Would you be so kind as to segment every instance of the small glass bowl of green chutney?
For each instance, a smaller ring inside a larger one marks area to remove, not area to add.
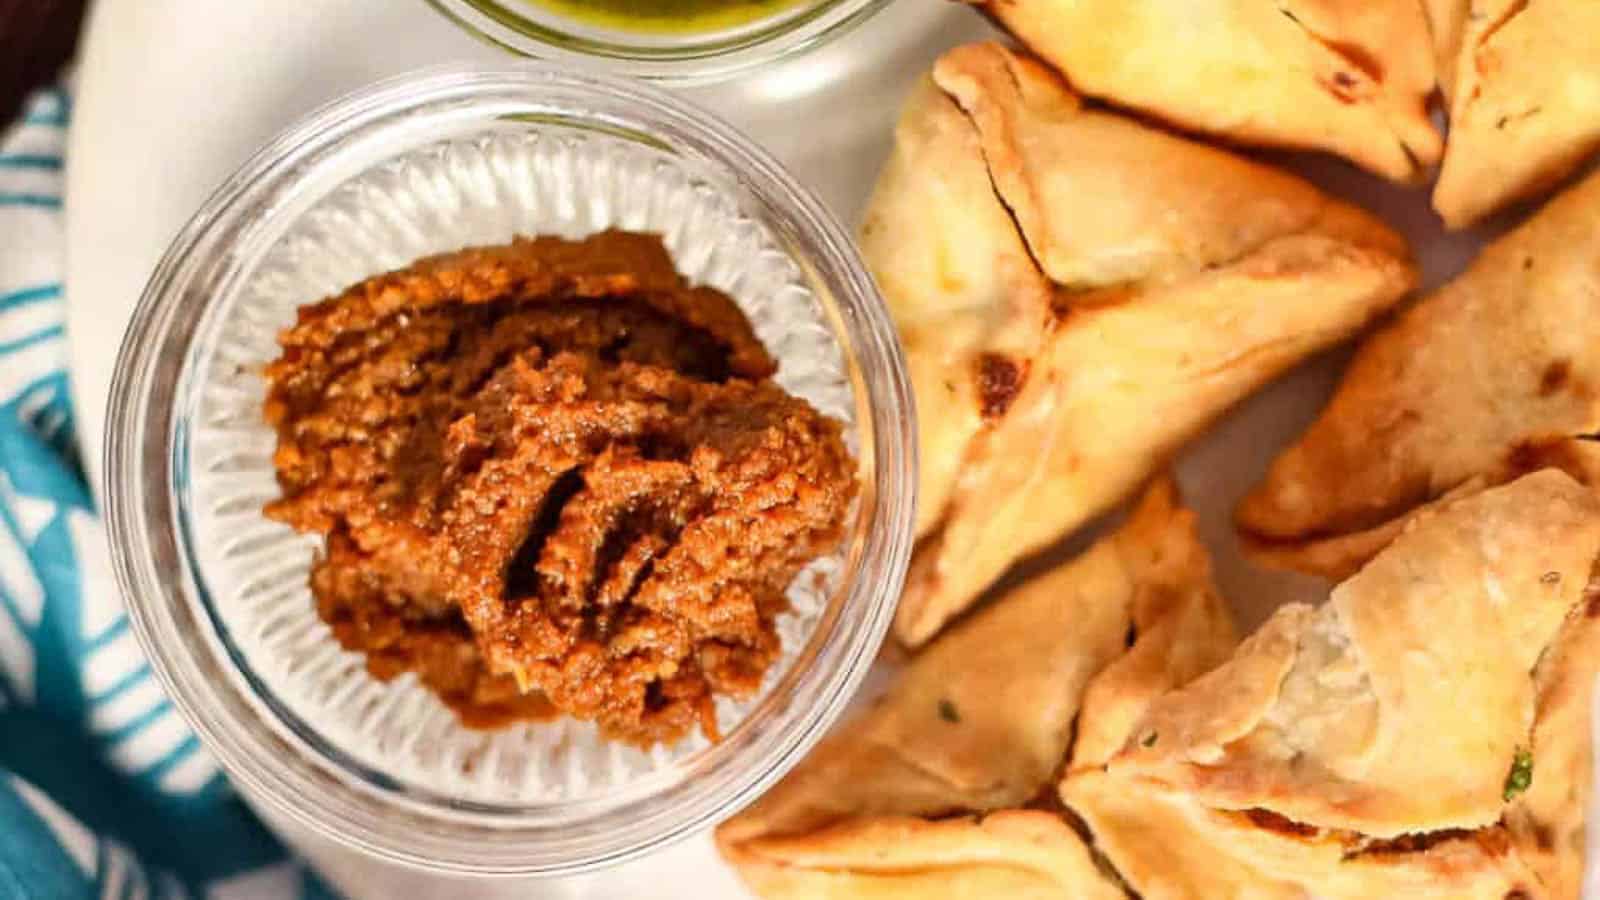
[[[818,45],[839,36],[887,5],[892,0],[427,0],[435,8],[481,38],[525,57],[592,64],[618,73],[654,80],[695,83],[714,81]]]

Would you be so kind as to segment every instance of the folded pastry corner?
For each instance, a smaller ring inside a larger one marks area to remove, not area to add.
[[[1432,201],[1449,227],[1462,228],[1510,203],[1549,188],[1578,168],[1600,145],[1600,4],[1578,0],[1533,3],[1510,0],[1428,0],[1444,93],[1448,101],[1449,139]]]
[[[1423,504],[1548,466],[1558,466],[1586,483],[1600,483],[1600,445],[1589,439],[1600,430],[1600,359],[1591,349],[1600,343],[1599,230],[1593,225],[1600,200],[1599,173],[1557,197],[1529,221],[1488,247],[1465,273],[1366,339],[1321,416],[1271,467],[1265,479],[1241,502],[1236,521],[1247,543],[1263,562],[1340,577],[1350,573],[1387,542],[1405,516]]]
[[[772,791],[717,830],[718,848],[752,888],[764,898],[916,896],[1123,897],[1115,881],[1100,873],[1078,836],[1054,811],[1025,808],[1052,784],[1067,757],[1086,684],[1124,653],[1129,630],[1159,630],[1176,615],[1210,633],[1232,634],[1225,609],[1210,582],[1209,566],[1190,512],[1183,508],[1169,479],[1154,482],[1128,523],[1075,560],[1023,585],[943,635],[909,663],[881,700],[825,740]],[[1153,654],[1123,668],[1128,679],[1167,681],[1167,668],[1185,669],[1197,654],[1188,650],[1169,659]]]
[[[943,816],[954,812],[980,812],[1023,805],[1052,777],[1065,755],[1085,683],[1121,651],[1128,624],[1127,602],[1133,584],[1113,541],[1105,541],[1067,565],[1027,582],[932,644],[899,673],[889,691],[875,705],[822,742],[788,777],[718,831],[720,841],[736,843],[754,835],[803,831],[846,818],[881,815]]]
[[[1227,896],[1360,898],[1397,896],[1433,898],[1577,897],[1582,865],[1590,757],[1589,698],[1600,658],[1594,569],[1600,549],[1600,500],[1561,472],[1545,471],[1420,514],[1362,573],[1341,585],[1323,608],[1287,605],[1219,667],[1153,702],[1110,761],[1078,752],[1060,788],[1064,802],[1085,821],[1096,845],[1134,891],[1149,899]],[[1086,699],[1082,718],[1092,723],[1097,712]]]
[[[969,443],[984,422],[1002,412],[1023,375],[1019,362],[1034,354],[1049,317],[1050,292],[994,190],[974,125],[929,76],[913,90],[895,132],[894,149],[879,178],[859,231],[863,252],[886,299],[904,347],[918,409],[919,433],[918,537],[934,529]]]
[[[1447,101],[1455,83],[1455,66],[1457,62],[1467,20],[1472,11],[1472,0],[1422,0],[1422,6],[1427,19],[1435,55],[1435,66],[1438,83],[1446,97]]]
[[[969,605],[1021,557],[1041,549],[1118,503],[1224,409],[1304,357],[1349,335],[1408,292],[1416,278],[1404,240],[1369,214],[1327,197],[1302,179],[1114,114],[1086,108],[1056,74],[1029,57],[986,42],[958,48],[942,57],[907,109],[897,134],[897,147],[867,214],[864,245],[905,339],[919,405],[923,468],[918,550],[895,625],[902,642],[920,645]]]
[[[1213,579],[1209,554],[1199,540],[1194,514],[1183,507],[1171,479],[1160,479],[1147,490],[1124,529],[1117,536],[1127,566],[1142,573],[1132,593],[1129,612],[1131,641],[1126,652],[1110,663],[1086,686],[1069,763],[1072,769],[1105,764],[1127,742],[1128,736],[1157,696],[1189,682],[1226,661],[1239,640],[1231,614]]]
[[[1534,673],[1537,709],[1525,762],[1515,773],[1521,781],[1508,780],[1507,791],[1523,788],[1506,809],[1505,823],[1518,854],[1527,861],[1552,898],[1576,898],[1581,895],[1587,836],[1586,821],[1593,780],[1592,701],[1600,664],[1600,584],[1595,573],[1589,577],[1583,602],[1570,615],[1559,637],[1545,653]]]
[[[991,42],[955,47],[935,62],[932,79],[972,121],[989,178],[1039,266],[1051,281],[1071,291],[1189,278],[1197,271],[1237,261],[1277,239],[1302,233],[1328,236],[1405,259],[1410,253],[1402,238],[1366,212],[1331,200],[1308,181],[1205,144],[1176,136],[1128,117],[1087,108],[1069,84],[1037,59]]]
[[[980,818],[968,816],[936,820],[908,817],[888,817],[854,820],[802,835],[757,838],[724,850],[725,857],[737,868],[745,884],[759,897],[777,900],[889,900],[893,898],[1005,898],[1019,900],[1126,900],[1124,890],[1099,870],[1080,836],[1056,814],[1033,810],[1003,810]]]
[[[1406,898],[1410,900],[1499,900],[1546,897],[1577,900],[1578,893],[1550,893],[1514,847],[1505,827],[1497,826],[1470,832],[1448,832],[1407,841],[1360,843],[1345,834],[1304,826],[1263,810],[1235,811],[1211,808],[1184,793],[1153,782],[1094,769],[1073,774],[1061,787],[1066,804],[1085,821],[1095,846],[1129,887],[1148,900],[1201,900],[1205,898],[1245,898],[1270,900]]]
[[[1176,125],[1242,143],[1330,151],[1395,181],[1415,181],[1438,161],[1444,143],[1427,116],[1436,74],[1428,20],[1416,0],[1282,0],[1276,3],[1199,0],[968,0],[1008,29],[1085,94],[1139,110]]]

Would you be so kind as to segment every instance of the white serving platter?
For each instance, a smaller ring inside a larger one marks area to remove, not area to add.
[[[461,60],[505,61],[502,53],[470,39],[419,0],[321,0],[312,4],[264,0],[104,0],[94,6],[79,67],[77,99],[67,167],[67,301],[73,384],[84,456],[97,480],[106,399],[116,349],[143,284],[170,238],[217,184],[268,138],[318,105],[375,80],[426,65]],[[853,224],[888,149],[898,106],[911,85],[944,49],[994,32],[968,8],[939,0],[901,0],[838,43],[729,83],[686,92],[762,142],[828,203],[840,218]],[[1242,626],[1253,627],[1281,602],[1322,597],[1320,582],[1251,568],[1240,556],[1229,522],[1231,508],[1275,453],[1316,414],[1337,374],[1343,350],[1312,361],[1240,406],[1181,457],[1178,470],[1187,498],[1198,509],[1224,594],[1235,599]],[[351,898],[410,897],[546,896],[678,900],[745,900],[746,895],[702,834],[650,858],[581,882],[544,888],[441,882],[383,868],[332,845],[288,834]],[[1426,190],[1395,188],[1327,158],[1297,158],[1288,163],[1330,189],[1371,207],[1407,234],[1418,250],[1428,287],[1456,274],[1493,229],[1447,236],[1428,207]]]

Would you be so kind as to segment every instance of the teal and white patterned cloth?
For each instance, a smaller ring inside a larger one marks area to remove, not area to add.
[[[214,900],[294,900],[332,897],[270,837],[232,793],[213,762],[163,695],[146,664],[126,620],[75,443],[64,328],[62,191],[64,146],[71,99],[55,89],[35,96],[21,121],[0,134],[0,900],[205,897]]]

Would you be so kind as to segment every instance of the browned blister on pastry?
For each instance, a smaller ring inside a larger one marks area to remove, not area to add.
[[[1231,644],[1231,625],[1210,581],[1209,565],[1194,530],[1193,515],[1179,506],[1174,486],[1162,480],[1149,491],[1128,525],[1072,562],[1029,582],[944,635],[912,661],[881,700],[824,742],[769,794],[717,830],[719,849],[764,899],[989,896],[1122,898],[1121,889],[1099,872],[1077,834],[1049,809],[1022,809],[1049,787],[1067,755],[1087,683],[1124,654],[1129,631],[1159,633],[1205,623],[1204,630]],[[1169,659],[1155,653],[1122,667],[1126,678],[1168,680],[1160,673],[1207,655],[1181,651]]]
[[[1449,139],[1432,202],[1450,227],[1464,227],[1514,201],[1524,199],[1558,183],[1600,147],[1600,5],[1586,0],[1427,0],[1439,59],[1441,85],[1448,103]]]
[[[1560,196],[1525,224],[1488,247],[1468,271],[1365,340],[1324,413],[1272,466],[1264,482],[1245,498],[1238,512],[1239,529],[1267,562],[1342,578],[1381,548],[1413,509],[1449,494],[1462,494],[1547,466],[1560,467],[1589,484],[1600,471],[1600,446],[1584,438],[1600,430],[1600,358],[1592,351],[1600,342],[1600,176],[1594,176]]]
[[[1284,173],[1119,116],[1085,108],[1061,79],[1037,62],[991,43],[960,47],[944,56],[908,106],[899,128],[897,150],[867,212],[863,243],[906,342],[918,402],[922,460],[918,549],[897,620],[898,637],[919,644],[970,604],[1013,564],[1114,506],[1227,407],[1304,357],[1353,333],[1410,289],[1416,277],[1403,241],[1377,220]]]
[[[1439,160],[1443,142],[1429,120],[1427,106],[1436,78],[1427,20],[1416,0],[1283,0],[1277,3],[1225,0],[969,0],[1016,35],[1085,94],[1140,111],[1176,125],[1242,143],[1330,151],[1395,181],[1414,181]]]
[[[1099,848],[1134,889],[1147,898],[1235,897],[1432,898],[1577,897],[1583,854],[1590,746],[1588,701],[1598,664],[1591,575],[1600,546],[1600,501],[1562,473],[1546,471],[1438,508],[1419,518],[1362,573],[1339,587],[1322,609],[1287,606],[1219,668],[1155,702],[1113,758],[1075,752],[1062,797],[1087,823]],[[1086,701],[1082,719],[1094,723],[1098,711]]]

